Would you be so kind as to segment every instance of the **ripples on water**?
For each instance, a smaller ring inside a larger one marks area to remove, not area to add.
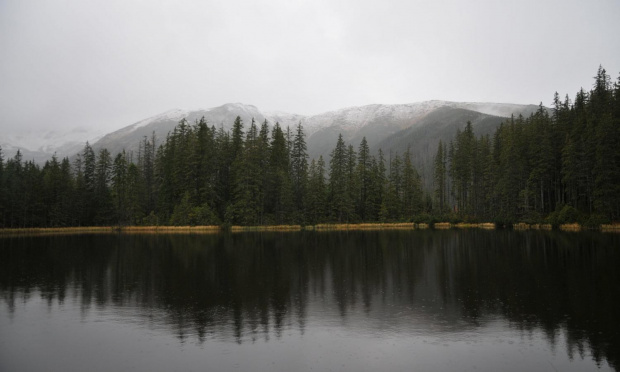
[[[258,233],[198,235],[102,235],[0,238],[0,370],[180,370],[474,370],[611,370],[619,366],[620,339],[619,236],[594,233],[449,231]]]

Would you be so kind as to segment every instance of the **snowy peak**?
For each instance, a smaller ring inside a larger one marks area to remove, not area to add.
[[[347,129],[361,128],[369,124],[374,123],[383,118],[388,118],[406,123],[420,119],[432,112],[443,107],[465,109],[495,116],[508,117],[513,114],[525,113],[528,114],[536,110],[537,106],[533,105],[508,104],[500,103],[480,103],[454,102],[438,100],[430,100],[421,102],[405,104],[375,104],[360,106],[349,107],[313,116],[307,118],[306,125],[308,128],[317,129],[325,128],[330,126],[339,125]]]
[[[254,113],[258,113],[259,111],[257,107],[253,105],[248,105],[241,103],[229,103],[213,108],[212,108],[208,111],[215,110],[226,110],[230,112],[239,112]]]
[[[32,160],[36,163],[41,164],[50,159],[55,153],[59,159],[68,156],[72,156],[83,147],[86,141],[95,141],[102,137],[103,133],[99,130],[95,130],[78,127],[70,129],[63,129],[59,130],[55,129],[46,131],[37,131],[25,129],[17,129],[10,133],[4,132],[0,132],[0,145],[2,152],[4,158],[12,158],[19,149],[25,160]]]
[[[253,118],[259,124],[266,120],[271,126],[277,122],[284,128],[289,127],[294,128],[298,123],[302,124],[306,133],[309,152],[313,155],[322,154],[326,155],[340,132],[348,143],[358,143],[364,135],[372,145],[399,131],[422,123],[424,118],[442,108],[453,109],[463,109],[490,115],[505,117],[522,114],[527,116],[539,108],[535,105],[527,105],[496,103],[464,102],[454,102],[438,100],[404,104],[374,104],[350,107],[309,116],[278,111],[263,112],[254,105],[239,103],[229,103],[206,109],[173,109],[142,120],[103,136],[99,133],[83,132],[75,130],[70,133],[15,133],[11,136],[0,133],[0,139],[5,157],[13,156],[13,149],[33,150],[32,157],[38,161],[57,152],[59,157],[70,156],[80,151],[88,139],[95,149],[106,148],[114,154],[123,150],[137,152],[138,144],[146,137],[150,138],[154,133],[159,144],[183,118],[191,124],[204,117],[209,125],[229,131],[238,115],[247,127]]]
[[[259,124],[266,120],[272,126],[278,121],[283,128],[289,127],[294,128],[298,123],[302,124],[306,133],[309,152],[313,155],[322,154],[326,155],[337,135],[341,132],[346,142],[357,143],[365,136],[371,144],[378,143],[389,136],[401,130],[412,127],[421,122],[428,115],[442,108],[458,108],[507,117],[514,113],[533,112],[538,106],[490,103],[467,103],[433,100],[421,102],[404,104],[375,104],[345,108],[316,115],[308,116],[277,111],[265,112],[253,105],[238,103],[227,103],[213,108],[192,110],[182,109],[173,109],[138,122],[107,135],[92,146],[96,149],[106,147],[113,153],[124,150],[136,152],[140,142],[145,137],[150,138],[153,134],[161,142],[183,118],[191,124],[204,117],[209,125],[229,131],[238,115],[247,127],[253,118]]]
[[[124,128],[118,131],[130,132],[149,125],[154,122],[161,121],[173,121],[177,122],[181,120],[186,117],[190,112],[189,110],[179,109],[173,109],[143,120]]]
[[[317,130],[336,125],[349,130],[357,129],[384,119],[402,121],[403,123],[420,118],[432,111],[446,105],[443,101],[426,101],[417,103],[384,105],[386,104],[374,104],[354,107],[350,107],[313,116],[307,119],[307,127]]]

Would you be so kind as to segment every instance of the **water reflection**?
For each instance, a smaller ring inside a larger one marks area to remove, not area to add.
[[[525,334],[543,331],[552,348],[561,334],[566,340],[566,352],[570,358],[590,354],[597,363],[607,362],[616,370],[620,365],[620,322],[616,316],[620,313],[619,236],[591,233],[522,232],[459,231],[287,233],[259,233],[203,235],[111,235],[16,237],[0,239],[0,296],[10,312],[16,311],[16,303],[36,292],[52,306],[77,299],[83,312],[93,309],[108,310],[115,316],[172,332],[181,340],[232,340],[241,344],[293,332],[303,335],[309,322],[317,326],[342,326],[364,335],[392,333],[396,335],[439,334],[456,337],[461,333],[495,324],[498,320]]]

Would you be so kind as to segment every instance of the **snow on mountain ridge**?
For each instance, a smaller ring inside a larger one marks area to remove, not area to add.
[[[139,128],[146,126],[156,121],[165,120],[180,120],[186,117],[192,111],[185,109],[173,109],[165,112],[143,120],[138,122],[134,124],[129,127],[129,131],[134,131]]]
[[[4,132],[0,133],[0,141],[4,154],[16,152],[18,149],[36,153],[47,154],[51,157],[55,152],[59,158],[69,155],[76,148],[83,145],[87,140],[95,141],[102,137],[103,133],[101,129],[92,130],[79,127],[71,129],[58,129],[46,131],[36,131],[23,129],[10,133]]]
[[[398,120],[406,121],[420,118],[434,110],[445,105],[445,101],[423,101],[423,102],[404,104],[374,104],[362,106],[353,106],[313,116],[307,118],[306,122],[311,129],[317,130],[336,125],[339,125],[346,129],[352,130],[363,127],[373,122],[376,122],[379,118],[391,116]]]
[[[307,127],[315,131],[333,126],[341,126],[346,129],[353,130],[363,127],[371,123],[375,122],[382,117],[392,117],[397,120],[404,121],[419,120],[431,112],[442,107],[465,109],[495,116],[509,117],[514,112],[532,105],[479,102],[457,102],[438,100],[430,100],[426,101],[403,104],[373,104],[362,106],[353,106],[316,115],[306,117],[305,123]]]
[[[373,104],[361,106],[352,106],[315,115],[303,115],[279,111],[261,112],[256,106],[239,103],[229,103],[212,108],[191,110],[185,109],[173,109],[138,122],[130,126],[125,130],[132,131],[158,121],[179,121],[193,114],[214,112],[222,109],[230,113],[243,113],[247,116],[256,118],[263,117],[272,125],[278,121],[283,127],[294,126],[301,122],[308,136],[322,129],[334,126],[339,126],[346,130],[355,130],[377,121],[382,117],[391,117],[404,123],[420,119],[429,113],[441,107],[461,108],[497,116],[509,116],[512,112],[525,105],[497,103],[471,102],[455,102],[439,100],[429,100],[420,102],[401,104]]]
[[[140,121],[104,135],[101,129],[94,130],[78,128],[63,132],[59,131],[35,132],[22,129],[11,133],[0,133],[0,142],[5,149],[21,148],[51,155],[56,152],[59,157],[70,156],[79,151],[87,140],[92,144],[97,143],[101,146],[113,148],[117,147],[130,148],[142,138],[156,131],[158,140],[165,138],[167,132],[172,130],[179,121],[185,118],[190,124],[204,116],[210,125],[230,130],[236,116],[241,116],[246,128],[253,117],[259,125],[264,119],[272,126],[278,121],[283,128],[289,127],[293,130],[300,121],[310,142],[312,136],[317,135],[316,141],[324,141],[340,132],[349,140],[359,140],[356,136],[381,137],[399,130],[415,125],[427,115],[435,110],[443,107],[465,109],[495,116],[508,117],[513,113],[527,115],[538,108],[534,105],[475,102],[456,102],[437,100],[420,102],[403,104],[375,104],[348,107],[313,115],[303,115],[278,111],[262,112],[256,106],[239,103],[229,103],[207,109],[172,109]],[[10,151],[5,151],[5,156],[11,156]]]

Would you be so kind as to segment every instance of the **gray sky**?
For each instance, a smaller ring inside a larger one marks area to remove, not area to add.
[[[173,108],[208,108],[231,102],[254,104],[262,110],[277,110],[311,115],[348,106],[376,103],[408,103],[431,99],[550,104],[555,91],[573,96],[580,87],[591,88],[598,64],[602,64],[615,82],[620,72],[620,0],[557,0],[515,1],[485,0],[399,1],[307,0],[255,1],[112,0],[98,1],[0,0],[0,132],[62,130],[77,128],[107,132]]]

